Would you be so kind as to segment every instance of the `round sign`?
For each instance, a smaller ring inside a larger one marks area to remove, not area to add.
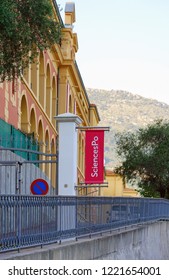
[[[35,195],[46,195],[48,192],[49,188],[48,184],[45,180],[41,179],[38,179],[34,180],[31,184],[30,189],[32,194]]]

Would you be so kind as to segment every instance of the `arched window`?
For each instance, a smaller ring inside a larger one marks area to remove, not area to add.
[[[57,114],[57,101],[58,103],[57,96],[57,88],[56,81],[55,77],[53,77],[52,84],[52,115],[51,113],[52,118],[52,122],[55,127],[55,121],[54,116],[58,115]]]
[[[31,76],[30,87],[32,90],[35,96],[37,97],[38,93],[38,74],[39,70],[38,68],[38,64],[36,61],[34,64],[33,62],[30,66],[31,72]]]
[[[49,134],[48,130],[46,130],[45,137],[45,153],[48,154],[50,153],[50,145]],[[51,174],[50,169],[51,164],[49,163],[45,163],[45,172],[48,177],[49,179],[50,177],[50,172]],[[50,158],[46,157],[45,158],[46,160],[50,160]]]
[[[29,126],[28,111],[28,107],[25,95],[23,95],[21,101],[21,130],[24,132],[29,132]]]
[[[44,141],[44,137],[43,133],[44,129],[43,128],[42,122],[40,119],[38,126],[38,138],[39,142],[43,143]]]
[[[33,133],[34,134],[34,138],[36,138],[37,132],[36,119],[35,112],[34,108],[31,109],[30,118],[30,133]]]
[[[72,97],[73,96],[69,95],[69,112],[72,113],[73,113],[73,104]]]
[[[39,138],[38,136],[39,148],[40,152],[44,152],[45,149],[44,144],[44,137],[43,132],[44,130],[43,125],[41,120],[40,119],[38,126],[38,134]],[[45,167],[43,163],[39,165],[42,171],[43,170],[44,172]],[[41,160],[45,159],[44,158],[41,154],[39,158]]]
[[[52,104],[51,100],[52,102],[51,95],[51,81],[50,68],[48,63],[47,67],[46,76],[46,112],[49,118],[51,119],[51,108]]]
[[[39,59],[39,101],[43,108],[44,108],[44,104],[45,92],[45,79],[44,64],[44,56],[42,52],[40,52]]]

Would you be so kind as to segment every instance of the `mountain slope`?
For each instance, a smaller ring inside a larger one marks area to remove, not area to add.
[[[129,131],[134,131],[141,127],[144,127],[149,124],[158,119],[162,119],[169,120],[169,105],[157,101],[157,100],[145,98],[125,91],[117,91],[113,90],[109,91],[98,89],[92,89],[88,88],[87,91],[89,98],[91,102],[96,104],[101,118],[100,126],[110,126],[110,132],[106,132],[105,139],[105,165],[111,167],[115,166],[118,161],[115,151],[115,146],[114,135],[116,132]]]

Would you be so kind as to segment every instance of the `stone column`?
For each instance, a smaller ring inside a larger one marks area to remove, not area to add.
[[[58,122],[59,144],[58,165],[59,163],[58,174],[58,195],[71,195],[75,196],[76,194],[75,186],[77,185],[77,156],[78,140],[77,135],[78,137],[78,133],[76,128],[82,121],[79,117],[73,114],[69,113],[65,113],[55,117],[57,122]]]

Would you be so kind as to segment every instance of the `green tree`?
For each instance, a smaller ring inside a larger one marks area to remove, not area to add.
[[[116,137],[117,149],[117,153],[121,161],[121,164],[115,168],[115,172],[124,176],[125,179],[133,184],[137,184],[138,189],[143,196],[148,197],[156,197],[169,198],[169,123],[159,120],[153,123],[145,128],[141,129],[134,133],[117,134]]]
[[[29,63],[33,62],[37,56],[39,50],[43,50],[51,47],[54,43],[59,43],[61,34],[61,27],[60,23],[56,22],[53,11],[52,6],[52,2],[49,0],[1,0],[0,3],[0,80],[3,81],[6,79],[10,80],[17,77],[21,76],[22,70],[28,67]]]

